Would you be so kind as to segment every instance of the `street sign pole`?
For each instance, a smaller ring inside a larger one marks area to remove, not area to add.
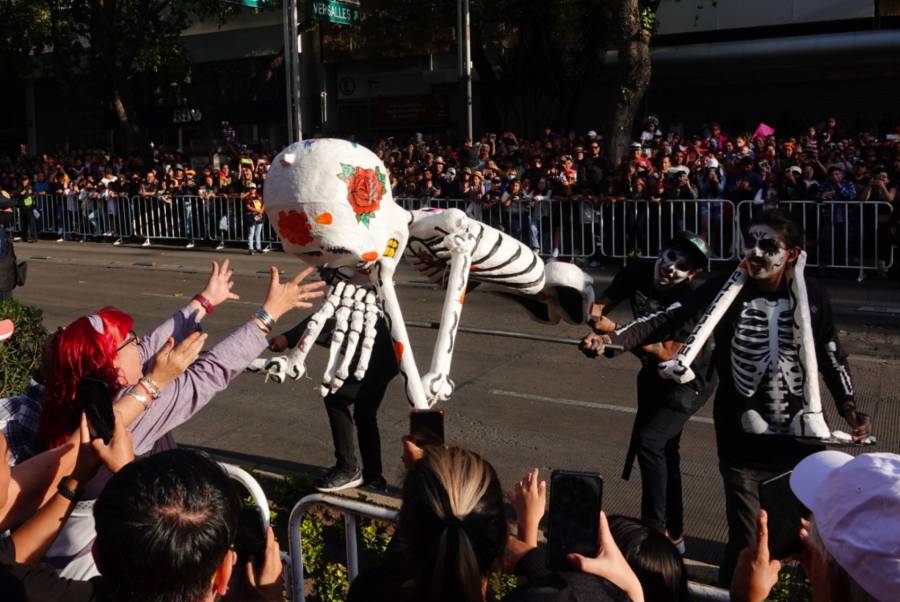
[[[284,29],[284,67],[286,86],[286,97],[288,142],[291,143],[302,140],[302,132],[300,96],[299,47],[297,12],[297,0],[284,0],[283,5]]]
[[[466,137],[474,141],[473,124],[472,77],[471,72],[472,63],[471,58],[471,40],[470,21],[469,0],[458,0],[458,36],[459,48],[458,55],[460,63],[460,73],[465,101],[464,107],[466,124]]]

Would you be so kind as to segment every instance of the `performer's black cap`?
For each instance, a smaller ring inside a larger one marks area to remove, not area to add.
[[[710,252],[707,244],[702,237],[690,231],[683,230],[676,233],[674,237],[665,245],[665,248],[676,247],[683,250],[690,256],[694,263],[698,268],[702,268],[706,266],[710,256]]]

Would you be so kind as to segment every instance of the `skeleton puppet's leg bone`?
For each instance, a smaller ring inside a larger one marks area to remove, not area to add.
[[[800,346],[800,360],[805,370],[804,397],[804,408],[794,418],[791,425],[791,433],[798,436],[811,436],[821,438],[828,438],[832,435],[823,416],[819,386],[819,375],[807,291],[804,276],[804,270],[808,254],[802,250],[789,276],[792,296],[795,304],[794,335],[795,340]]]
[[[351,284],[346,284],[343,290],[339,306],[335,313],[335,328],[330,345],[328,362],[323,376],[323,380],[320,392],[324,398],[329,392],[333,393],[337,391],[344,382],[336,378],[340,354],[343,348],[349,326],[349,319],[352,312],[356,287]]]
[[[746,261],[742,261],[739,266],[726,282],[709,307],[700,319],[688,339],[674,359],[659,364],[658,369],[661,376],[681,383],[691,382],[695,376],[690,366],[702,349],[705,343],[722,317],[734,301],[747,279],[747,272]]]
[[[354,377],[358,380],[362,380],[365,376],[374,346],[375,339],[377,335],[377,323],[380,313],[377,303],[377,298],[375,292],[368,290],[364,302],[364,314],[363,337],[361,347],[360,357],[357,363]]]
[[[370,273],[370,277],[383,302],[385,315],[390,326],[394,349],[405,384],[408,399],[415,408],[425,409],[429,406],[412,351],[405,323],[403,319],[393,280],[396,263],[382,258],[376,264]]]

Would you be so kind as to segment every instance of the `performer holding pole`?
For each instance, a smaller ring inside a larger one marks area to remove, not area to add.
[[[803,275],[805,260],[800,229],[788,216],[776,209],[757,213],[744,236],[744,258],[738,270],[724,281],[710,281],[697,290],[697,306],[659,313],[609,334],[608,340],[630,348],[658,332],[667,331],[699,315],[694,331],[674,359],[660,364],[660,374],[681,383],[690,380],[691,371],[686,361],[711,337],[715,343],[714,365],[720,381],[713,405],[720,470],[724,482],[728,531],[728,540],[719,573],[720,584],[730,584],[739,551],[748,545],[755,533],[755,519],[760,509],[759,484],[793,469],[800,460],[823,449],[826,443],[872,443],[870,418],[856,407],[853,383],[846,354],[839,341],[833,319],[830,301],[825,291]],[[836,404],[839,413],[851,427],[850,435],[830,430],[824,418],[817,382],[820,372]]]
[[[631,349],[643,363],[637,381],[638,409],[622,476],[629,480],[635,456],[640,467],[642,487],[641,518],[647,525],[668,536],[680,551],[684,554],[682,490],[679,447],[683,427],[691,416],[706,402],[715,386],[715,377],[707,378],[710,352],[707,346],[694,361],[695,372],[700,376],[689,383],[680,384],[663,378],[657,372],[659,362],[674,357],[684,337],[673,332],[625,349]],[[617,325],[607,316],[621,301],[629,300],[636,321],[658,312],[693,305],[694,291],[692,281],[708,262],[708,247],[701,238],[690,232],[680,232],[663,248],[657,261],[631,263],[620,271],[592,309],[593,331],[582,342],[582,351],[590,357],[596,357],[599,349],[607,349],[609,338],[604,336],[617,331]]]

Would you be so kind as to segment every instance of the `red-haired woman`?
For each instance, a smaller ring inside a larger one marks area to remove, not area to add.
[[[220,267],[215,261],[207,287],[188,304],[146,336],[139,338],[132,331],[133,319],[127,314],[112,307],[77,320],[55,336],[52,346],[38,432],[41,442],[48,448],[67,441],[71,433],[78,429],[83,405],[76,397],[76,386],[83,376],[92,375],[104,379],[117,391],[116,410],[130,428],[136,456],[164,450],[174,445],[168,433],[189,419],[245,369],[267,346],[266,336],[277,319],[294,308],[312,308],[311,300],[322,296],[323,281],[301,284],[311,273],[311,267],[288,282],[280,283],[277,269],[272,266],[267,298],[253,317],[196,360],[207,335],[199,332],[199,322],[219,304],[238,297],[232,290],[232,273],[227,260]],[[46,557],[55,565],[63,568],[62,575],[73,578],[89,578],[97,573],[89,552],[94,537],[92,504],[110,475],[102,471],[79,494],[84,501],[78,504]]]

